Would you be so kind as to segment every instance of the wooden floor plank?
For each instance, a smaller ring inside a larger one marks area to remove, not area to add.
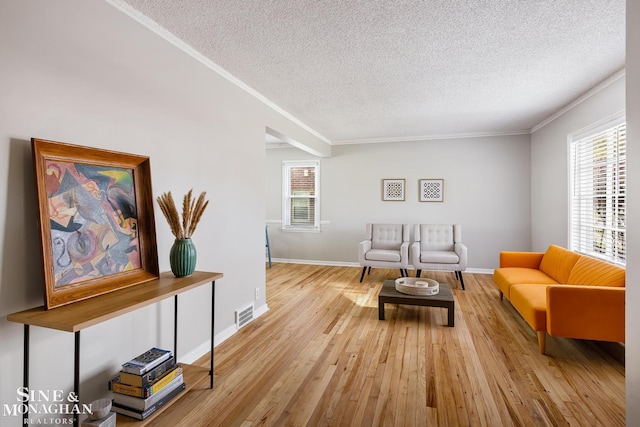
[[[422,276],[451,284],[456,302],[455,327],[448,327],[446,309],[386,304],[386,321],[378,320],[377,295],[385,279],[397,278],[397,270],[375,269],[359,283],[360,269],[275,263],[267,272],[267,300],[270,310],[215,348],[215,388],[191,391],[159,417],[154,426],[449,426],[539,426],[588,425],[625,426],[625,367],[594,342],[548,337],[547,355],[539,355],[536,335],[506,300],[501,300],[491,275],[464,273],[466,290],[462,291],[453,273],[424,271]],[[209,358],[204,356],[197,364],[207,366]]]

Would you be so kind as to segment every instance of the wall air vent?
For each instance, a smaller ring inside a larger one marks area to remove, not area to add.
[[[239,329],[246,325],[254,319],[254,307],[253,303],[241,309],[235,311],[237,329]]]

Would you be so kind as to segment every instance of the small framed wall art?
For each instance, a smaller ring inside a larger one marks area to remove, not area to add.
[[[444,198],[444,179],[419,179],[419,202],[443,202]]]
[[[383,179],[382,197],[383,201],[405,201],[405,179]]]

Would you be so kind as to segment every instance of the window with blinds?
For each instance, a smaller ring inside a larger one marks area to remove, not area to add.
[[[283,229],[296,231],[320,231],[318,187],[319,188],[319,161],[285,161],[283,164],[283,196],[282,221]]]
[[[593,133],[587,136],[580,135],[570,141],[570,174],[571,178],[570,227],[570,248],[578,252],[600,258],[624,266],[626,262],[626,124],[622,123]]]

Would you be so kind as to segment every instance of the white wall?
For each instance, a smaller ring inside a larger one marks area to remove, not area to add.
[[[357,245],[364,237],[366,222],[421,223],[458,223],[463,225],[463,240],[469,248],[469,268],[492,269],[497,266],[499,251],[508,248],[512,250],[528,250],[530,246],[530,135],[511,136],[334,146],[331,158],[321,159],[321,220],[331,222],[323,225],[321,234],[280,232],[278,223],[270,225],[270,240],[273,258],[317,261],[329,263],[357,263]],[[279,220],[281,216],[281,169],[283,160],[312,158],[307,154],[293,148],[267,150],[267,220]],[[423,178],[441,178],[445,180],[444,203],[418,202],[418,180]],[[382,178],[403,178],[407,181],[405,202],[381,201]]]
[[[628,217],[627,232],[628,260],[637,261],[640,257],[640,2],[634,1],[627,1],[627,56],[626,60],[627,78],[626,98],[627,130],[627,140],[628,184],[629,194],[635,197],[628,197]],[[627,413],[626,421],[628,426],[635,426],[640,425],[640,405],[636,404],[640,391],[640,366],[637,362],[640,358],[640,312],[637,308],[640,304],[640,267],[635,261],[627,264],[626,325],[626,360],[630,361],[626,366],[626,391]]]
[[[568,146],[567,139],[568,135],[625,109],[625,80],[623,76],[575,107],[532,134],[531,139],[531,231],[532,249],[544,251],[552,243],[568,248]]]
[[[23,326],[6,320],[6,314],[43,305],[43,287],[30,139],[34,137],[144,155],[151,157],[153,195],[168,191],[180,198],[189,190],[206,191],[210,204],[193,238],[198,250],[197,269],[222,272],[225,276],[216,285],[215,334],[221,337],[234,330],[234,310],[254,300],[255,287],[262,289],[256,307],[265,307],[264,236],[265,197],[262,185],[265,174],[264,134],[266,126],[286,132],[320,152],[330,152],[330,147],[309,133],[102,0],[69,0],[57,2],[0,0],[0,189],[0,379],[0,405],[16,402],[16,389],[22,385]],[[172,304],[171,300],[82,331],[81,396],[84,402],[107,396],[106,382],[122,363],[152,346],[173,347]],[[73,389],[73,334],[33,327],[31,333],[31,389]],[[178,355],[194,354],[209,339],[210,287],[206,286],[180,296],[181,315]],[[160,270],[169,270],[168,251],[174,239],[159,209],[155,209]],[[0,425],[19,425],[21,420],[0,416]]]
[[[618,112],[626,108],[628,174],[627,179],[628,197],[627,229],[628,261],[637,260],[640,253],[638,245],[640,233],[640,190],[640,174],[640,158],[637,141],[640,133],[640,36],[637,29],[640,22],[640,8],[638,3],[627,2],[627,54],[626,75],[536,132],[532,136],[532,163],[531,167],[532,183],[532,250],[544,250],[551,244],[568,245],[568,191],[566,183],[568,175],[567,156],[567,135]],[[640,331],[637,327],[640,322],[638,310],[628,309],[640,303],[640,293],[637,286],[640,271],[638,265],[633,262],[627,262],[626,361],[636,361],[640,352]],[[632,403],[640,393],[640,369],[633,363],[626,363],[627,425],[640,425],[640,408]]]

